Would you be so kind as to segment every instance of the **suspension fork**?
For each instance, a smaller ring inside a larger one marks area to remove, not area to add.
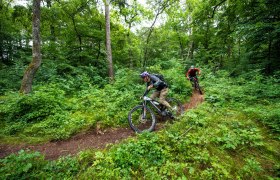
[[[146,119],[147,106],[147,102],[148,101],[144,100],[142,106],[143,104],[142,115],[142,119]]]

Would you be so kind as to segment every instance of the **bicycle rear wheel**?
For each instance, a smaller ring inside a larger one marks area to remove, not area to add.
[[[171,107],[173,116],[176,116],[174,117],[181,115],[183,112],[183,107],[179,100],[178,100],[174,98],[168,98],[167,101],[170,105]]]
[[[129,112],[128,117],[128,121],[130,126],[135,132],[140,133],[144,131],[146,131],[150,132],[154,130],[156,123],[155,115],[154,114],[151,110],[151,109],[142,105],[137,105],[139,106],[136,106]]]

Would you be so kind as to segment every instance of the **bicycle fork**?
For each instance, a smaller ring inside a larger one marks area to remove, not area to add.
[[[142,113],[142,117],[141,118],[143,123],[146,119],[146,113],[147,115],[146,111],[147,113],[146,102],[145,100],[142,105],[143,105],[142,111],[141,115]]]

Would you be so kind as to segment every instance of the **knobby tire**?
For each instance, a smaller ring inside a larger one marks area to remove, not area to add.
[[[146,107],[146,116],[144,119],[143,116],[144,107],[143,105],[140,105],[136,106],[129,112],[128,117],[128,121],[131,128],[133,130],[138,133],[143,133],[141,132],[146,131],[150,132],[154,130],[155,128],[156,123],[156,119],[154,114],[150,108]]]
[[[199,84],[196,80],[195,82],[195,88],[202,96],[203,93]]]

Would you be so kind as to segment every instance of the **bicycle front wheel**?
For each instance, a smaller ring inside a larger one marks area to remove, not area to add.
[[[203,93],[200,86],[198,82],[194,83],[196,84],[195,87],[198,92],[202,95]]]
[[[142,105],[137,105],[139,106],[136,106],[129,112],[128,117],[128,121],[130,126],[135,132],[140,133],[144,131],[146,131],[150,132],[154,130],[156,123],[155,115],[154,114],[151,110],[151,109]]]

